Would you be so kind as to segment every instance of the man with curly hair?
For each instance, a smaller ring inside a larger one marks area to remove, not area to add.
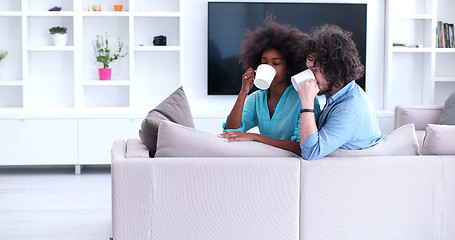
[[[380,130],[370,102],[365,92],[356,84],[355,80],[360,78],[364,72],[364,67],[360,60],[359,54],[349,32],[334,25],[324,25],[313,29],[312,36],[307,45],[306,65],[314,74],[316,79],[309,80],[300,84],[297,89],[302,103],[301,118],[301,154],[303,158],[308,160],[321,158],[338,149],[349,149],[356,150],[371,147],[383,139],[384,135]],[[326,104],[316,123],[312,110],[312,99],[317,95],[326,95]]]
[[[305,60],[300,57],[305,49],[305,44],[309,37],[296,28],[276,23],[272,16],[268,14],[264,22],[266,28],[258,28],[257,30],[248,32],[248,38],[242,42],[240,62],[246,71],[242,76],[242,84],[241,89],[233,108],[226,121],[223,125],[224,133],[219,136],[229,141],[255,141],[260,142],[293,152],[300,156],[300,116],[299,111],[301,104],[298,93],[292,86],[290,77],[306,69]],[[269,88],[265,90],[258,90],[247,96],[253,86],[253,80],[255,76],[255,69],[261,64],[268,64],[276,70],[276,74]],[[314,118],[318,116],[320,109],[317,98],[313,97],[311,107],[315,109]],[[259,128],[260,134],[246,132],[255,126]]]

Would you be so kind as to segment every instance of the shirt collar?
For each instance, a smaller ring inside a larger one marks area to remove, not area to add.
[[[341,89],[339,91],[332,95],[329,93],[327,93],[325,94],[328,104],[330,104],[334,102],[344,95],[347,92],[351,91],[355,86],[355,81],[351,81]]]

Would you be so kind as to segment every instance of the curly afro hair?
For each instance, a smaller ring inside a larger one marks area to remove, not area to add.
[[[337,87],[342,86],[360,78],[364,73],[364,66],[361,62],[359,53],[351,37],[352,33],[341,28],[335,25],[324,25],[313,28],[311,38],[307,44],[307,54],[315,54],[315,63],[323,67],[323,73],[330,87]]]
[[[254,31],[247,30],[247,34],[248,38],[242,41],[241,49],[241,53],[239,57],[239,62],[245,71],[246,70],[251,67],[255,69],[261,64],[262,53],[267,50],[274,49],[280,52],[286,62],[289,72],[288,76],[293,76],[294,75],[306,69],[306,63],[305,46],[306,42],[309,38],[307,34],[302,33],[299,29],[287,25],[283,25],[276,23],[274,17],[268,13],[264,21],[265,28],[259,28]],[[290,83],[290,77],[287,79]]]

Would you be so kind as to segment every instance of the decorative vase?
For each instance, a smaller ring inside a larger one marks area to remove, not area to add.
[[[99,80],[110,80],[111,78],[111,68],[99,68]]]
[[[122,5],[114,5],[114,10],[117,11],[122,11]]]
[[[57,34],[52,34],[53,40],[55,46],[66,46],[67,42],[68,35],[66,34],[61,34],[55,33]]]

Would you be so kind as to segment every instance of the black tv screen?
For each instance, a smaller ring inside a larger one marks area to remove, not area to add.
[[[353,33],[352,37],[357,47],[363,63],[366,67],[366,42],[367,8],[367,4],[346,4],[324,3],[257,3],[235,2],[208,2],[208,95],[238,95],[241,85],[241,76],[244,72],[239,63],[239,57],[242,40],[246,39],[246,29],[254,30],[260,27],[264,27],[264,19],[268,11],[276,17],[276,21],[281,24],[287,24],[298,28],[303,32],[310,33],[312,28],[324,24],[334,24]],[[365,76],[356,81],[365,90]]]

